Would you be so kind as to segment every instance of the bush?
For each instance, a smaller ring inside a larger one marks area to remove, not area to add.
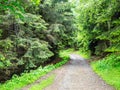
[[[120,90],[120,81],[119,83],[120,79],[120,58],[119,53],[117,54],[114,53],[114,54],[109,55],[103,59],[95,62],[92,62],[91,64],[94,71],[104,79],[102,80],[104,80],[109,84],[115,87],[117,89],[115,90]]]

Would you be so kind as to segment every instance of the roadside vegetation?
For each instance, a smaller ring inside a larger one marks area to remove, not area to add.
[[[112,54],[110,55],[109,55],[101,60],[94,62],[91,63],[93,70],[99,75],[104,79],[102,80],[104,80],[110,85],[114,86],[116,89],[116,90],[120,90],[120,58],[119,54],[115,55],[117,54]]]
[[[20,75],[21,76],[15,75],[11,78],[13,79],[7,81],[6,83],[0,84],[0,90],[14,90],[19,89],[29,84],[33,83],[37,80],[43,76],[44,76],[49,72],[67,63],[69,59],[69,54],[73,52],[73,50],[71,49],[64,51],[61,50],[59,54],[59,56],[61,59],[61,61],[60,62],[53,65],[53,64],[45,66],[46,67],[39,67],[35,70],[31,70],[30,72],[25,72]],[[49,85],[53,82],[55,76],[53,76],[55,75],[51,76],[45,80],[44,80],[39,84],[32,87],[31,88],[30,90],[38,90],[36,89],[37,87],[41,88],[39,90],[41,90]]]
[[[93,62],[91,62],[91,66],[93,67],[93,70],[109,84],[113,86],[118,90],[120,90],[120,50],[120,8],[120,1],[118,0],[79,0],[77,4],[75,13],[77,20],[76,19],[79,28],[79,32],[77,38],[78,43],[77,43],[81,49],[81,50],[86,51],[90,51],[91,55],[102,58],[99,60],[97,60]]]
[[[55,76],[53,75],[49,77],[38,84],[31,87],[30,90],[42,90],[53,83],[54,81]]]

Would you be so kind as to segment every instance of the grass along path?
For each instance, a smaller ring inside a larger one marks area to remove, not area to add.
[[[55,76],[56,75],[51,72],[47,74],[35,81],[35,82],[28,85],[21,89],[19,90],[42,90],[53,83]]]
[[[52,75],[50,76],[46,79],[41,81],[41,82],[37,84],[32,86],[31,88],[30,86],[30,90],[42,90],[53,83],[55,77],[56,76]]]
[[[116,90],[120,90],[120,56],[115,54],[112,54],[108,56],[101,60],[97,61],[91,63],[93,70],[100,76],[101,76],[103,80],[104,80],[109,84],[115,87]]]
[[[14,75],[11,80],[9,80],[5,83],[4,84],[0,83],[0,90],[18,90],[31,84],[32,83],[33,83],[37,80],[38,80],[44,76],[49,72],[61,66],[67,62],[68,62],[69,58],[69,54],[73,51],[70,49],[68,50],[60,51],[59,56],[62,60],[62,61],[54,65],[49,65],[45,67],[44,68],[40,67],[39,68],[35,70],[31,70],[29,73],[27,72],[21,74],[20,76]]]
[[[68,62],[69,58],[69,55],[73,52],[77,53],[80,54],[82,53],[78,51],[76,52],[72,49],[68,49],[66,50],[61,50],[59,53],[59,57],[62,58],[62,61],[54,65],[49,65],[45,67],[44,68],[40,67],[39,68],[35,70],[30,70],[32,71],[28,73],[26,72],[21,74],[21,76],[14,75],[12,79],[7,81],[6,83],[2,84],[0,84],[0,90],[18,90],[22,88],[23,89],[27,87],[27,89],[34,88],[34,86],[32,87],[30,86],[34,85],[34,84],[37,79],[38,82],[41,78],[43,81],[42,81],[38,83],[36,84],[38,84],[37,87],[40,87],[44,88],[50,84],[51,83],[52,83],[52,79],[46,78],[44,78],[44,76],[46,77],[45,75],[49,72],[61,66],[67,62]],[[87,54],[82,54],[82,56],[87,57]],[[51,82],[48,83],[46,83],[47,80]],[[41,86],[41,83],[42,82],[45,82],[43,83],[42,84],[44,86]]]

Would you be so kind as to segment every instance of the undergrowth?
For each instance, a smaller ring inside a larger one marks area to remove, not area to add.
[[[27,73],[22,73],[21,76],[14,75],[11,80],[9,80],[5,83],[4,84],[0,84],[0,90],[16,90],[17,88],[17,90],[29,84],[34,82],[35,81],[39,78],[43,76],[49,72],[50,71],[54,69],[55,67],[52,65],[51,65],[44,67],[45,68],[40,67],[36,70],[32,70],[32,71],[28,73],[26,72]]]
[[[104,80],[109,84],[116,88],[116,90],[120,90],[120,58],[119,54],[113,54],[109,55],[103,59],[98,61],[92,62],[91,64],[94,71],[104,79],[102,80]]]
[[[25,86],[34,82],[41,77],[45,75],[49,72],[61,66],[66,63],[67,63],[67,62],[69,59],[69,54],[74,51],[70,50],[62,51],[64,50],[60,51],[59,56],[62,60],[62,61],[54,65],[50,65],[43,67],[45,68],[39,67],[39,68],[35,70],[31,70],[29,73],[27,72],[22,73],[21,76],[13,75],[12,79],[7,81],[6,83],[2,84],[0,84],[0,90],[16,90],[17,88],[17,90]],[[47,84],[49,83],[44,83]]]

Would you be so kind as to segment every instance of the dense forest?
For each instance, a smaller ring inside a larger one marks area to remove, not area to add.
[[[38,0],[33,1],[21,0],[6,0],[0,2],[1,4],[1,8],[0,12],[1,16],[0,15],[1,20],[0,31],[0,39],[1,37],[0,44],[0,68],[1,70],[0,75],[4,75],[4,78],[1,76],[0,80],[4,79],[8,79],[5,76],[9,75],[10,74],[11,75],[14,73],[20,73],[24,70],[34,69],[35,68],[45,63],[55,59],[57,57],[59,49],[74,47],[75,29],[76,29],[74,21],[74,18],[71,9],[73,6],[72,4],[66,1],[49,0],[42,0],[41,2]]]
[[[104,56],[104,59],[92,64],[95,71],[99,73],[98,69],[101,70],[105,70],[111,68],[117,69],[120,75],[120,17],[120,0],[0,0],[0,82],[3,82],[11,78],[15,74],[19,75],[24,71],[28,72],[33,69],[36,69],[41,66],[44,66],[56,60],[59,56],[60,50],[65,50],[71,48],[80,52],[103,58]]]

